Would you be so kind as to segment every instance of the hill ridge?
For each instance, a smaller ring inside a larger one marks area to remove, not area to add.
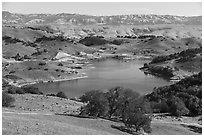
[[[6,11],[2,11],[2,14],[3,24],[25,24],[30,22],[34,24],[51,23],[56,23],[56,21],[60,19],[64,19],[65,23],[69,23],[77,25],[88,25],[95,24],[120,25],[120,24],[127,25],[140,25],[161,24],[202,24],[202,16],[188,16],[168,15],[147,14],[139,14],[119,15],[98,16],[91,15],[75,14],[68,13],[48,14],[27,14],[13,13]],[[41,20],[45,20],[42,22],[35,22],[36,19]]]

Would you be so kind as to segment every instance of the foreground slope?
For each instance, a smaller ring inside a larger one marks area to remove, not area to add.
[[[47,135],[52,134],[59,135],[57,134],[76,135],[122,135],[129,134],[118,130],[111,127],[111,125],[123,125],[122,123],[114,122],[107,120],[98,118],[98,119],[83,118],[79,118],[65,115],[70,112],[74,113],[78,111],[77,109],[82,105],[81,103],[69,100],[70,99],[64,99],[56,97],[45,96],[41,95],[34,95],[28,94],[20,95],[14,94],[16,101],[13,108],[3,108],[2,113],[2,133],[8,135],[21,134],[25,135],[27,134],[34,135],[38,135],[42,134]],[[196,119],[189,120],[189,118],[182,117],[183,121],[179,121],[172,117],[163,118],[161,117],[160,119],[156,118],[152,120],[152,132],[151,134],[155,135],[159,134],[160,135],[165,135],[169,134],[176,135],[182,134],[183,135],[190,135],[199,134],[190,130],[186,125],[194,123],[198,126]],[[54,115],[57,113],[63,115]]]

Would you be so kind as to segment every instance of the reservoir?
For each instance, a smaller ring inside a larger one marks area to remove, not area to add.
[[[138,69],[143,66],[144,62],[145,63],[149,61],[139,60],[135,60],[127,62],[123,60],[108,59],[106,60],[100,61],[96,61],[92,62],[90,68],[85,69],[84,72],[89,77],[82,79],[67,81],[63,81],[51,83],[42,83],[36,84],[37,87],[46,94],[49,93],[55,93],[55,94],[60,91],[61,91],[65,92],[68,97],[68,98],[75,97],[79,97],[84,94],[84,93],[93,89],[103,89],[101,90],[109,89],[113,87],[120,86],[127,88],[134,89],[132,90],[141,93],[139,94],[143,94],[150,93],[153,89],[154,87],[158,87],[168,85],[172,83],[170,82],[165,80],[151,75],[147,75],[142,71]]]

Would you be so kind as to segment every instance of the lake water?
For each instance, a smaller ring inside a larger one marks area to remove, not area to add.
[[[77,97],[82,96],[84,92],[89,91],[93,89],[109,89],[116,86],[121,86],[126,88],[130,88],[142,94],[150,93],[153,89],[154,87],[158,87],[171,84],[171,83],[160,78],[152,76],[153,75],[145,75],[143,71],[139,70],[140,66],[141,68],[145,62],[146,61],[136,60],[128,62],[117,60],[111,59],[107,59],[109,60],[100,61],[96,61],[92,63],[93,68],[84,70],[86,74],[87,72],[88,78],[81,79],[69,81],[56,82],[52,83],[41,83],[36,85],[39,89],[45,93],[56,93],[60,91],[61,91],[65,92],[68,97]]]

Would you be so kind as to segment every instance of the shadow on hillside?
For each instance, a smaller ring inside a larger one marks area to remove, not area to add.
[[[55,115],[69,116],[80,118],[86,118],[93,119],[97,119],[97,117],[89,116],[84,116],[76,114],[62,114],[56,113]]]
[[[133,130],[126,128],[128,127],[123,126],[119,126],[111,125],[112,128],[119,130],[123,132],[124,132],[134,135],[138,135],[138,133],[134,131],[131,131]]]
[[[55,115],[69,116],[73,117],[82,118],[94,119],[98,119],[98,118],[111,121],[113,122],[122,123],[122,121],[115,118],[111,118],[101,117],[87,116],[85,116],[77,114],[65,114],[55,113]]]
[[[192,131],[196,133],[202,134],[202,128],[200,127],[195,126],[191,125],[189,125],[181,124],[181,125],[190,129],[190,131]]]

